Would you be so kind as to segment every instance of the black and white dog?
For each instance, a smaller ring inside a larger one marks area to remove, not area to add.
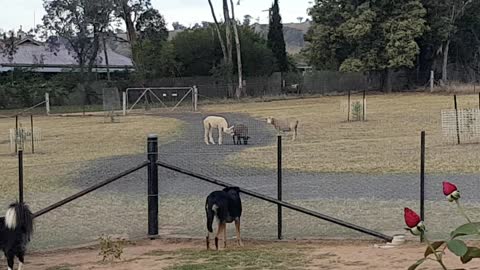
[[[5,217],[0,218],[0,249],[2,249],[7,259],[8,266],[8,270],[12,270],[14,265],[14,257],[16,256],[20,261],[18,269],[21,270],[23,266],[26,247],[30,240],[33,232],[33,215],[29,208],[26,204],[17,202],[10,205],[6,213]]]
[[[209,194],[206,200],[206,205],[205,205],[207,221],[207,228],[208,230],[206,239],[207,249],[210,249],[210,234],[213,233],[213,222],[216,217],[218,224],[217,233],[215,237],[215,247],[218,251],[218,242],[219,236],[223,234],[224,247],[226,247],[226,223],[230,223],[235,222],[236,230],[236,238],[239,246],[243,246],[240,235],[240,219],[242,212],[242,206],[238,187],[227,187],[220,191],[215,191]]]

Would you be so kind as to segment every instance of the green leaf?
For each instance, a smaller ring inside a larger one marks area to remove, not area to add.
[[[466,254],[462,256],[461,257],[461,262],[465,264],[472,260],[474,258],[480,258],[480,249],[475,247],[468,247],[468,250]]]
[[[451,233],[451,237],[454,238],[461,236],[468,235],[476,235],[480,234],[480,222],[477,222],[473,223],[469,223],[462,225],[456,229]]]
[[[408,270],[414,270],[423,263],[426,259],[424,258],[417,261],[417,262],[409,267]]]
[[[460,240],[456,240],[455,238],[455,240],[451,240],[447,242],[447,245],[448,249],[456,255],[462,257],[460,256],[464,256],[468,251],[468,249],[464,242]]]
[[[428,246],[425,252],[424,256],[426,259],[429,255],[434,253],[434,251],[435,251],[445,243],[445,241],[436,241],[438,242],[434,242],[430,245],[432,246],[434,250],[433,250],[429,247]]]

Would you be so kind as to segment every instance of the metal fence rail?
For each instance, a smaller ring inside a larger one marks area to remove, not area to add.
[[[346,222],[342,220],[325,215],[308,209],[291,204],[287,202],[281,201],[271,197],[267,196],[261,194],[244,188],[240,188],[241,192],[250,196],[275,204],[285,207],[289,209],[309,215],[332,223],[354,230],[388,241],[392,241],[393,237],[384,234],[353,224]],[[204,181],[217,185],[225,187],[232,186],[225,182],[206,176],[199,174],[159,161],[157,161],[157,165],[164,168],[180,173],[191,176],[192,177]]]

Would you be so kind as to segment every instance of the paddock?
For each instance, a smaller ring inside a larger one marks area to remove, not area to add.
[[[448,180],[457,183],[474,218],[479,218],[480,199],[474,195],[480,191],[478,186],[480,145],[476,144],[453,145],[445,142],[442,137],[440,121],[441,110],[453,107],[451,95],[402,94],[398,95],[368,95],[368,120],[361,122],[348,122],[338,106],[345,97],[318,97],[305,99],[202,106],[199,113],[168,113],[152,115],[119,117],[119,123],[104,123],[103,116],[79,117],[35,116],[35,125],[41,128],[44,138],[35,155],[25,153],[25,199],[36,211],[145,160],[147,133],[159,134],[159,160],[237,185],[275,198],[277,194],[276,132],[265,121],[266,116],[283,117],[294,116],[300,120],[299,136],[294,143],[284,139],[283,152],[283,200],[331,216],[389,235],[404,233],[402,211],[405,206],[418,209],[419,197],[420,131],[425,130],[427,135],[426,221],[432,223],[431,232],[443,237],[457,223],[453,219],[447,228],[435,224],[448,217],[448,205],[441,193],[441,181]],[[143,171],[135,173],[116,183],[102,188],[82,198],[39,218],[32,250],[55,248],[97,242],[97,238],[103,234],[132,239],[145,236],[147,227],[146,184],[147,174]],[[178,173],[159,169],[159,232],[162,237],[180,237],[203,238],[205,234],[203,205],[206,195],[216,187],[207,183],[200,183]],[[363,234],[284,209],[283,214],[283,239],[366,239]],[[277,238],[277,206],[244,196],[245,215],[242,223],[242,232],[247,239],[270,240]],[[231,138],[225,138],[225,145],[206,146],[203,142],[202,118],[210,113],[225,116],[229,122],[247,124],[250,138],[248,145],[234,145]],[[18,176],[17,158],[9,153],[6,131],[14,125],[11,118],[1,118],[0,123],[0,164],[4,194],[0,198],[3,205],[15,199]],[[460,107],[478,106],[476,96],[459,96]]]

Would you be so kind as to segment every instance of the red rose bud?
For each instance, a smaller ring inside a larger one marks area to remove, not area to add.
[[[425,232],[425,227],[419,216],[412,210],[408,208],[404,208],[404,214],[405,222],[408,227],[409,228],[405,228],[412,233],[414,235],[420,235],[424,230]]]
[[[457,191],[457,187],[453,184],[449,182],[445,181],[443,183],[443,192],[445,196],[447,196],[454,192],[455,191]]]
[[[443,192],[445,196],[447,196],[448,201],[452,202],[458,200],[460,197],[460,193],[455,185],[449,182],[445,182],[447,181],[443,182]]]
[[[419,215],[412,210],[408,208],[404,208],[404,217],[406,225],[410,228],[413,228],[417,226],[421,221]]]

